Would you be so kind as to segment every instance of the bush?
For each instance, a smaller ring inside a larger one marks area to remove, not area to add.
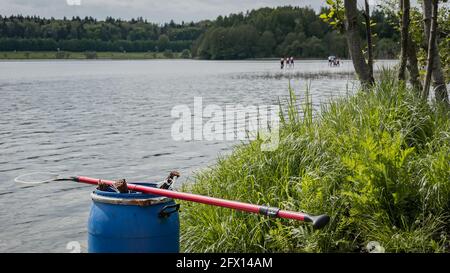
[[[189,49],[184,49],[181,54],[181,58],[186,59],[192,58],[191,57],[191,53]]]
[[[55,58],[58,59],[68,59],[70,57],[70,53],[68,52],[62,51],[58,51],[57,53],[56,51]]]
[[[87,51],[89,52],[85,52],[84,54],[87,60],[88,59],[97,59],[97,53],[94,51]]]
[[[309,224],[283,219],[271,219],[227,209],[187,202],[183,202],[181,243],[184,251],[193,252],[365,252],[368,242],[377,241],[388,252],[443,252],[449,250],[448,243],[450,192],[450,114],[436,105],[430,105],[414,96],[412,91],[397,83],[389,73],[384,73],[380,81],[368,92],[360,92],[353,96],[330,102],[313,118],[310,101],[307,95],[302,109],[297,109],[294,94],[290,89],[292,99],[282,114],[279,148],[272,152],[260,151],[261,140],[238,146],[229,157],[219,158],[216,165],[195,175],[195,183],[185,186],[184,190],[200,194],[258,204],[267,204],[294,211],[304,211],[311,214],[327,213],[331,218],[330,224],[321,230],[313,230]]]
[[[171,59],[174,58],[174,54],[173,54],[172,50],[165,50],[163,54],[164,57],[167,58]]]

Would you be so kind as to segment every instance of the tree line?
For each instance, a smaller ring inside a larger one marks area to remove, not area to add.
[[[58,19],[52,18],[48,19],[35,16],[0,16],[0,51],[52,51],[56,50],[73,51],[110,51],[145,52],[149,51],[162,52],[167,51],[180,52],[184,50],[191,50],[193,57],[207,59],[228,59],[261,58],[284,56],[291,56],[309,58],[323,58],[329,55],[336,55],[344,58],[349,57],[345,36],[322,20],[319,16],[330,8],[324,8],[318,13],[309,7],[297,7],[287,6],[275,8],[262,8],[246,12],[220,16],[213,20],[177,24],[172,21],[162,25],[151,23],[141,18],[126,20],[116,19],[109,17],[102,21],[91,17],[77,17]],[[390,23],[396,16],[381,10],[374,10],[372,16],[377,23],[373,31],[378,34],[376,41],[377,46],[374,53],[377,58],[395,58],[399,51],[399,31]],[[364,27],[360,27],[359,33],[362,40],[365,36]]]
[[[56,50],[77,51],[116,51],[145,52],[149,51],[162,52],[168,50],[176,52],[180,52],[186,49],[190,49],[193,43],[205,30],[208,22],[186,23],[177,24],[172,22],[161,25],[148,22],[142,18],[128,20],[115,19],[108,16],[104,22],[91,17],[81,18],[77,17],[58,19],[52,18],[48,19],[35,16],[19,16],[0,17],[0,51],[52,51]]]
[[[334,55],[346,58],[349,57],[345,36],[325,22],[319,15],[328,12],[329,8],[324,8],[318,13],[308,7],[296,7],[286,6],[275,8],[263,8],[243,13],[233,14],[224,17],[219,16],[194,43],[192,52],[194,56],[207,59],[229,59],[258,58],[284,56],[293,56],[307,58],[325,58],[329,55]],[[373,11],[372,16],[377,23],[374,27],[374,32],[378,34],[375,54],[377,58],[393,58],[397,56],[399,51],[399,32],[391,22],[395,20],[395,16],[380,9]],[[361,39],[365,38],[365,29],[361,26],[358,30],[358,34]],[[362,13],[358,15],[362,17]]]

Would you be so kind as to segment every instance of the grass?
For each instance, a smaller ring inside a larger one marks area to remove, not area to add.
[[[75,52],[59,51],[61,52],[53,51],[10,51],[6,52],[0,52],[0,59],[12,60],[41,59],[103,59],[126,60],[154,59],[181,58],[181,53],[176,52],[168,54],[163,52],[95,52]]]
[[[285,79],[305,79],[309,80],[314,79],[336,79],[349,78],[354,79],[355,75],[353,71],[348,71],[336,70],[340,68],[338,68],[334,71],[322,71],[312,72],[290,71],[288,70],[274,73],[268,72],[249,74],[241,74],[235,75],[235,78],[240,79],[278,79],[276,80]]]
[[[267,204],[290,210],[318,214],[326,213],[331,216],[330,224],[322,230],[313,230],[310,225],[292,220],[272,219],[222,208],[183,201],[181,217],[181,250],[188,252],[366,252],[369,242],[376,241],[388,252],[449,252],[450,158],[450,124],[449,113],[438,105],[427,103],[417,98],[412,90],[397,82],[389,71],[384,71],[376,85],[367,92],[360,92],[353,96],[331,101],[314,118],[308,95],[301,98],[302,109],[297,109],[294,92],[290,90],[291,98],[286,109],[282,111],[279,148],[272,152],[260,151],[260,140],[236,147],[230,156],[218,159],[215,165],[197,174],[194,183],[183,189],[195,193],[259,204]]]

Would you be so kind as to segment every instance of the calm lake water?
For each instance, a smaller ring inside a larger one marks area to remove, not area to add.
[[[203,105],[216,104],[224,108],[226,104],[259,105],[277,104],[278,99],[287,98],[289,82],[299,95],[309,86],[315,108],[334,97],[342,96],[355,91],[357,86],[352,76],[339,74],[352,71],[351,62],[347,61],[339,68],[330,68],[326,61],[297,61],[295,69],[280,71],[278,61],[219,61],[157,60],[151,61],[34,61],[0,62],[0,252],[70,252],[66,247],[71,240],[80,242],[82,251],[86,251],[87,224],[92,186],[68,182],[50,183],[32,187],[13,183],[14,178],[19,175],[36,171],[50,171],[68,175],[82,175],[109,179],[125,178],[129,181],[161,181],[174,169],[181,170],[180,184],[190,180],[194,172],[214,163],[216,157],[229,153],[236,142],[222,141],[174,141],[171,136],[171,126],[177,119],[170,116],[172,107],[183,103],[193,108],[194,97],[203,97]],[[376,66],[391,66],[394,61],[379,61]]]

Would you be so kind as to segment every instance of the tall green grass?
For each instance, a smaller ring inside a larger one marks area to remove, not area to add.
[[[184,189],[201,194],[259,204],[267,204],[285,209],[316,214],[326,213],[331,216],[330,224],[322,230],[313,230],[310,225],[292,220],[272,219],[227,209],[186,202],[182,206],[182,250],[189,252],[365,252],[368,242],[376,241],[388,252],[448,252],[450,189],[450,121],[448,112],[436,105],[427,103],[415,97],[412,90],[397,82],[389,71],[385,71],[375,86],[367,92],[360,92],[355,95],[330,102],[313,118],[313,112],[308,96],[296,98],[292,89],[288,106],[282,112],[279,148],[272,152],[260,151],[260,140],[236,147],[230,156],[219,159],[214,166],[197,174],[194,183]],[[296,101],[301,101],[302,109],[296,109]]]

